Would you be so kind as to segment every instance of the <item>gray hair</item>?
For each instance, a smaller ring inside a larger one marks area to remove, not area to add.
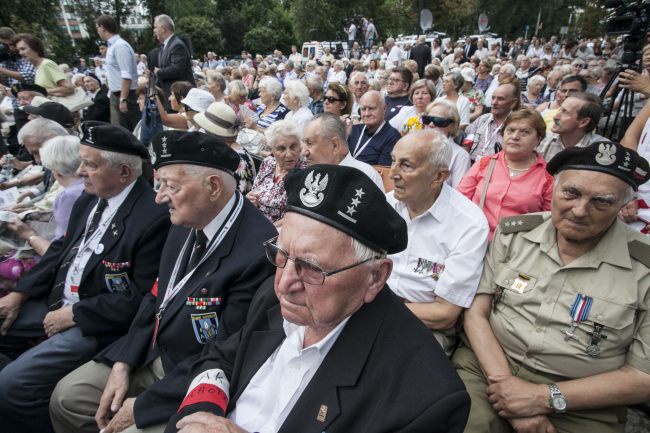
[[[514,76],[516,72],[516,67],[513,65],[509,63],[506,64],[501,66],[499,73],[511,76]]]
[[[208,70],[207,73],[207,79],[208,79],[214,82],[222,91],[226,91],[226,81],[224,77],[221,73],[214,70]]]
[[[74,177],[80,164],[80,159],[79,152],[80,142],[79,137],[68,135],[54,137],[44,142],[40,151],[40,155],[43,166],[59,174],[64,177]]]
[[[341,121],[340,117],[332,113],[327,112],[323,112],[315,115],[310,122],[320,120],[319,134],[320,138],[326,140],[337,136],[341,141],[341,143],[347,143],[345,124]]]
[[[300,107],[307,107],[309,103],[309,91],[307,87],[299,80],[291,80],[285,83],[285,89],[287,97],[292,98],[297,98],[299,102]]]
[[[52,120],[44,118],[36,118],[26,123],[21,129],[18,134],[18,142],[23,145],[25,138],[28,137],[35,142],[41,145],[50,138],[61,136],[69,135],[68,131],[63,126]]]
[[[449,170],[453,151],[450,145],[448,138],[438,131],[434,129],[427,129],[413,132],[408,135],[428,145],[428,158],[434,172],[444,169],[445,170]]]
[[[271,124],[264,132],[265,137],[268,145],[272,150],[280,139],[282,137],[295,137],[299,143],[301,139],[301,133],[297,123],[292,120],[282,119]]]
[[[233,80],[228,84],[229,96],[232,98],[243,97],[248,98],[248,90],[242,80]]]
[[[264,89],[267,92],[277,101],[279,101],[282,95],[282,86],[279,81],[275,78],[271,77],[265,77],[260,81],[259,86],[260,89]]]
[[[366,73],[362,71],[353,71],[350,76],[349,82],[354,81],[355,78],[357,77],[361,77],[367,81],[368,81],[368,77]]]
[[[437,99],[432,102],[426,107],[426,113],[429,113],[431,109],[437,106],[441,106],[445,108],[447,112],[447,116],[454,121],[455,127],[457,131],[460,121],[460,116],[457,107],[455,103],[449,100],[445,99]]]
[[[323,92],[323,81],[321,77],[317,75],[311,75],[306,79],[306,84],[309,90],[312,91],[316,91]]]
[[[533,85],[539,82],[540,83],[544,84],[546,83],[546,79],[541,75],[535,75],[528,79],[527,84],[527,88],[529,88]]]
[[[233,175],[225,171],[211,167],[188,164],[182,164],[181,166],[184,173],[185,174],[195,179],[203,179],[208,176],[217,175],[221,178],[225,193],[234,193],[237,187],[237,182]]]
[[[172,32],[174,32],[175,26],[173,20],[168,15],[162,14],[155,17],[154,20],[167,29]]]
[[[386,253],[377,251],[368,246],[364,244],[360,241],[356,239],[351,237],[351,244],[355,252],[355,257],[358,262],[362,262],[366,260],[370,260],[374,258],[381,259],[386,258]]]
[[[139,177],[142,173],[142,158],[136,155],[127,154],[104,150],[100,150],[100,156],[111,164],[111,166],[116,167],[123,164],[129,166],[131,170],[134,177]]]
[[[460,72],[456,71],[451,71],[445,75],[445,79],[447,77],[451,78],[452,81],[457,92],[458,91],[463,87],[465,81]]]

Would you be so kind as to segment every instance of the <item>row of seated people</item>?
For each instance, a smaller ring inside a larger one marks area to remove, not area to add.
[[[16,358],[0,372],[0,422],[10,431],[102,432],[319,431],[423,432],[572,431],[620,432],[624,423],[624,406],[649,400],[647,291],[650,285],[650,241],[617,219],[617,213],[650,176],[648,163],[634,151],[611,141],[562,151],[545,167],[556,178],[548,212],[503,218],[496,228],[489,248],[490,226],[479,206],[447,184],[453,152],[448,137],[435,130],[415,131],[398,140],[391,154],[394,189],[386,195],[375,170],[350,157],[342,121],[327,112],[307,124],[303,146],[307,167],[284,174],[286,202],[280,232],[237,188],[240,157],[220,137],[199,132],[165,131],[155,136],[149,150],[121,127],[85,122],[79,144],[79,173],[85,189],[72,208],[66,234],[51,243],[38,263],[0,303],[2,352]],[[514,118],[507,131],[521,148],[534,131]],[[159,188],[156,192],[140,175],[144,158],[153,163]]]

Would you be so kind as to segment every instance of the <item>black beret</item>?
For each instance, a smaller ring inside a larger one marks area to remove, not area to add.
[[[406,221],[387,202],[384,194],[368,176],[356,168],[338,165],[314,165],[302,170],[293,170],[285,177],[285,186],[287,193],[287,212],[299,213],[331,226],[358,240],[365,245],[378,251],[394,254],[404,250],[408,241]]]
[[[26,91],[30,91],[39,93],[44,96],[47,96],[47,90],[43,87],[35,84],[21,83],[17,83],[11,86],[11,91],[13,96],[16,97],[19,92]]]
[[[157,134],[152,138],[149,150],[152,165],[157,169],[162,166],[174,164],[188,164],[205,166],[225,171],[236,177],[236,172],[241,161],[239,155],[224,142],[221,138],[196,131],[191,132],[178,130],[167,130]]]
[[[648,162],[635,151],[612,141],[597,141],[586,147],[572,147],[564,150],[555,155],[547,164],[547,170],[551,175],[567,169],[596,171],[612,175],[631,185],[636,192],[639,186],[650,179],[650,168]]]
[[[129,154],[139,156],[144,159],[148,159],[149,155],[146,148],[133,134],[123,127],[98,121],[86,121],[81,125],[82,133],[81,144],[87,145],[102,150],[125,154]]]
[[[64,127],[69,128],[73,126],[73,119],[72,114],[68,108],[61,104],[56,102],[46,102],[38,106],[27,105],[23,107],[23,111],[32,114],[40,115],[41,117],[55,121]]]

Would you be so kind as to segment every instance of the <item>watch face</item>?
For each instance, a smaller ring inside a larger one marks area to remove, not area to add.
[[[553,407],[555,410],[562,411],[566,410],[566,402],[565,398],[558,396],[554,397],[553,396],[552,403]]]

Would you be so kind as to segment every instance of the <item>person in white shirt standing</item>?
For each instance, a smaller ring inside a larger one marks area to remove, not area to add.
[[[388,53],[386,64],[386,69],[391,69],[398,66],[402,64],[403,58],[403,54],[401,48],[395,44],[395,40],[392,38],[388,38],[386,41],[386,50]]]

